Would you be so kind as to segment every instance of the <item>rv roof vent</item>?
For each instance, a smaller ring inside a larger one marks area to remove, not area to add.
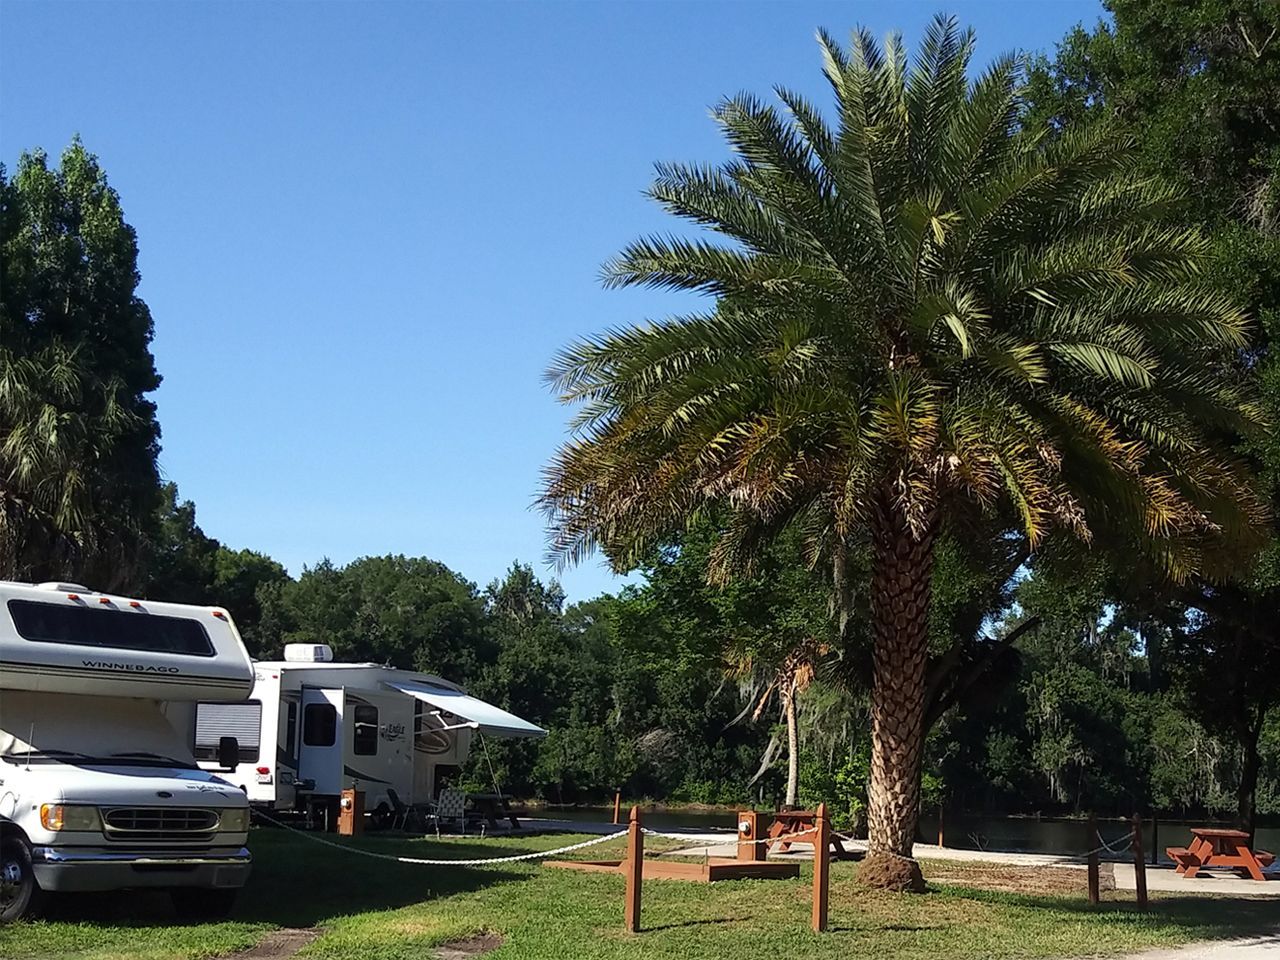
[[[290,662],[330,662],[334,659],[332,650],[328,645],[320,644],[293,643],[284,645],[284,660]]]
[[[93,592],[87,587],[79,584],[64,582],[50,581],[37,584],[37,589],[47,590],[53,592],[74,592],[89,593]]]

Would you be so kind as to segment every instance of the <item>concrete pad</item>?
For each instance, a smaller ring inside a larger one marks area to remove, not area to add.
[[[1176,873],[1172,864],[1161,864],[1156,866],[1148,865],[1146,872],[1148,892],[1156,892],[1195,895],[1200,894],[1259,897],[1280,897],[1280,872],[1274,870],[1263,872],[1269,880],[1262,882],[1242,878],[1233,871],[1200,871],[1196,877],[1190,879]],[[1114,868],[1117,890],[1136,890],[1135,870],[1132,863],[1115,863]],[[1276,955],[1280,956],[1279,946]]]
[[[1148,951],[1127,955],[1120,960],[1273,960],[1280,955],[1280,934],[1267,936],[1194,944],[1179,948]]]

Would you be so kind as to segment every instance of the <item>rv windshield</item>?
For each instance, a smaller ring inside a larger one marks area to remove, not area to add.
[[[181,710],[172,723],[163,703],[150,700],[52,694],[5,690],[0,697],[0,754],[7,762],[25,764],[29,755],[33,762],[87,765],[194,767],[194,761],[183,734],[188,725]]]
[[[82,762],[91,759],[87,755],[65,750],[49,749],[31,749],[19,751],[16,750],[0,754],[0,760],[13,764],[19,764],[44,762],[55,763],[78,761]]]
[[[92,756],[71,751],[38,749],[27,751],[12,751],[0,755],[0,760],[13,765],[21,765],[43,763],[61,763],[73,765],[134,766],[197,769],[196,765],[188,761],[152,753],[131,753],[113,754],[109,756]]]

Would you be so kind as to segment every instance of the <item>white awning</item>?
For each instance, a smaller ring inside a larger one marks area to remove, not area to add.
[[[465,724],[473,724],[482,731],[505,737],[542,737],[547,734],[545,730],[493,705],[458,691],[421,682],[401,681],[384,681],[384,685],[410,696],[458,718]],[[446,719],[446,725],[454,725],[455,721]]]

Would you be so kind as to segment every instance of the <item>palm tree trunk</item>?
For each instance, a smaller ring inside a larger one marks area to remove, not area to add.
[[[788,743],[788,772],[785,803],[788,807],[796,807],[798,792],[798,763],[799,759],[798,730],[795,683],[793,678],[789,678],[782,687],[782,698],[787,727]]]
[[[873,529],[874,566],[871,599],[873,635],[872,752],[869,788],[869,852],[859,878],[871,884],[896,889],[924,890],[919,866],[911,858],[920,807],[920,778],[924,735],[925,689],[928,648],[927,631],[933,552],[933,523],[919,536],[914,535],[899,512],[886,505],[879,510]]]

